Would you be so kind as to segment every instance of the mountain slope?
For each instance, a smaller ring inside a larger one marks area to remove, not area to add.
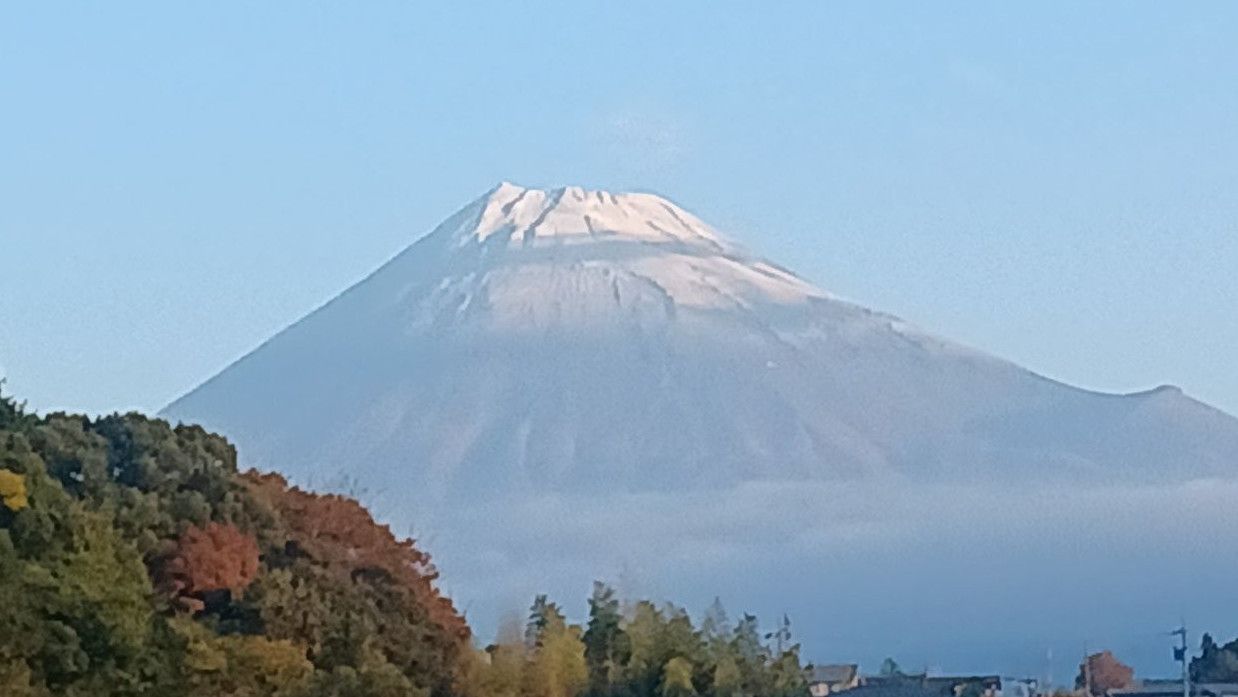
[[[234,438],[249,462],[282,470],[300,481],[328,481],[343,473],[374,489],[406,488],[414,501],[427,502],[550,491],[651,491],[732,486],[750,480],[839,480],[889,478],[931,481],[1040,479],[1164,481],[1234,473],[1238,422],[1169,388],[1125,396],[1096,394],[1056,383],[1006,362],[926,334],[897,319],[834,298],[784,269],[758,258],[659,196],[564,189],[545,191],[502,184],[461,211],[371,275],[164,410],[168,417],[199,421]]]

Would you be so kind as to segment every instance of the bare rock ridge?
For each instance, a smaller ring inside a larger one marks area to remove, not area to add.
[[[651,194],[615,194],[569,187],[547,191],[503,183],[467,206],[369,276],[164,409],[169,418],[200,422],[233,438],[248,463],[281,470],[298,481],[327,481],[343,473],[375,489],[397,492],[431,511],[452,501],[548,492],[705,490],[754,481],[844,480],[1009,481],[1028,479],[1164,481],[1234,474],[1238,467],[1238,420],[1167,388],[1121,396],[1088,392],[1043,378],[1018,366],[916,329],[897,318],[839,300],[776,264],[761,259],[671,202]]]

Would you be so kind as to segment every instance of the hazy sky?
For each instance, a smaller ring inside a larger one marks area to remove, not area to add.
[[[1171,383],[1238,414],[1238,5],[1233,3],[1070,3],[1001,3],[485,3],[463,11],[451,3],[213,3],[172,7],[167,3],[7,4],[0,8],[0,365],[13,391],[39,409],[158,409],[359,278],[496,182],[656,190],[825,288],[1071,383],[1123,392]]]

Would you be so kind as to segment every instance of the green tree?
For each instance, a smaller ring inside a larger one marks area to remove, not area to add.
[[[767,681],[770,687],[768,694],[774,697],[801,697],[808,694],[806,678],[799,657],[799,645],[794,645],[776,656],[769,666],[770,677]]]
[[[314,672],[312,664],[306,659],[304,649],[289,641],[242,635],[218,636],[204,627],[187,620],[176,620],[174,627],[184,642],[184,690],[187,697],[215,697],[222,695],[277,697],[298,697],[308,688]]]
[[[20,682],[28,678],[30,690],[46,689],[60,695],[112,694],[135,688],[142,681],[141,666],[155,648],[151,639],[153,616],[150,585],[139,553],[110,527],[108,519],[71,498],[47,473],[42,460],[22,433],[0,431],[0,469],[20,474],[27,485],[27,505],[17,510],[0,508],[0,611],[0,664]]]
[[[589,619],[583,638],[589,674],[589,689],[591,694],[597,697],[611,693],[621,678],[623,665],[628,655],[627,637],[621,626],[622,618],[619,601],[611,588],[600,582],[595,582],[589,604]]]
[[[556,631],[566,625],[565,617],[558,605],[548,600],[545,594],[536,596],[529,612],[525,633],[526,644],[532,649],[540,645],[547,632]]]
[[[380,651],[368,643],[361,651],[362,657],[357,667],[340,665],[330,672],[320,671],[315,673],[308,690],[299,693],[297,697],[427,697],[428,691],[417,686],[395,666],[388,662]]]
[[[5,384],[4,380],[0,378],[0,430],[15,431],[21,430],[34,420],[32,416],[25,412],[24,404],[18,402],[4,392]]]
[[[745,613],[737,623],[733,632],[731,643],[737,666],[741,675],[742,690],[745,694],[756,695],[767,695],[772,685],[766,670],[768,653],[761,641],[757,617]]]

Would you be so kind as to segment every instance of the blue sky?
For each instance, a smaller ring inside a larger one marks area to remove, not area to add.
[[[1230,3],[719,3],[482,3],[364,3],[48,4],[0,7],[0,365],[12,390],[38,409],[157,409],[353,282],[498,181],[658,191],[825,288],[1076,385],[1126,392],[1167,383],[1238,414],[1238,41],[1238,5]]]

